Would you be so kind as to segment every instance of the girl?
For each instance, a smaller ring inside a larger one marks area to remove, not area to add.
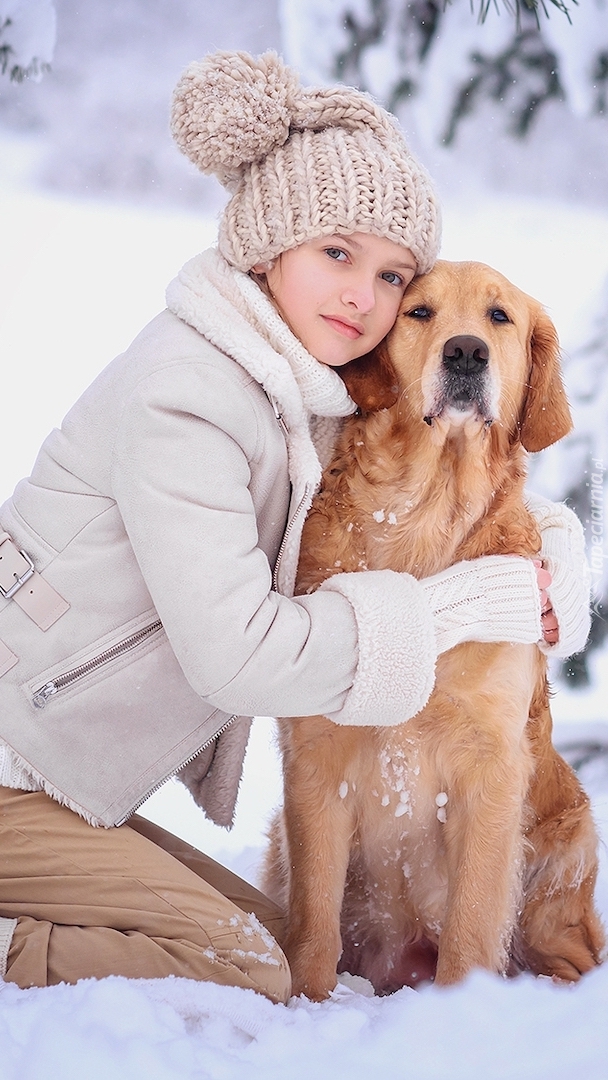
[[[230,826],[251,716],[324,714],[341,724],[396,724],[415,714],[430,696],[437,653],[463,639],[534,642],[542,638],[541,603],[548,647],[563,656],[583,647],[588,622],[581,528],[567,509],[534,499],[552,584],[541,600],[534,564],[515,556],[480,559],[421,582],[393,571],[336,575],[311,596],[292,598],[300,531],[340,419],[355,410],[338,373],[341,366],[373,349],[389,330],[411,277],[432,268],[439,245],[438,208],[428,178],[407,149],[392,117],[352,88],[304,89],[276,55],[218,54],[188,68],[175,92],[172,129],[179,145],[204,172],[214,172],[232,194],[220,223],[218,247],[191,260],[168,288],[166,310],[103,372],[44,443],[30,478],[21,482],[0,513],[0,974],[23,987],[115,974],[137,977],[178,975],[253,988],[283,1002],[291,990],[287,962],[268,931],[279,929],[281,914],[268,900],[218,865],[133,813],[153,789],[177,771],[212,820]],[[450,602],[441,600],[448,579]]]

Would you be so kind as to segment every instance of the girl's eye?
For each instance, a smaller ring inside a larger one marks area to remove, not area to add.
[[[381,276],[383,280],[387,281],[389,284],[399,286],[404,286],[405,283],[403,278],[395,272],[384,272]]]
[[[347,255],[343,250],[336,247],[329,247],[324,249],[326,254],[332,259],[338,261],[342,261],[347,259]]]
[[[510,323],[510,320],[506,312],[502,309],[496,308],[492,308],[488,313],[490,318],[492,322],[497,323]]]
[[[408,312],[404,313],[408,317],[421,320],[430,319],[433,313],[431,309],[425,306],[420,306]]]

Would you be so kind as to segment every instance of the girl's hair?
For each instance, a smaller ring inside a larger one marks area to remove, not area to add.
[[[274,298],[271,292],[265,273],[257,273],[252,268],[249,272],[249,277],[255,282],[271,303],[275,303]]]
[[[409,249],[416,259],[418,273],[428,272],[438,255],[441,215],[428,175],[406,146],[396,120],[363,92],[347,87],[301,88],[296,74],[273,51],[256,58],[242,52],[217,52],[186,68],[173,96],[172,131],[179,146],[203,173],[214,173],[232,195],[220,222],[218,249],[230,264],[247,273],[256,263],[270,261],[281,253],[319,236],[366,232],[393,240]]]

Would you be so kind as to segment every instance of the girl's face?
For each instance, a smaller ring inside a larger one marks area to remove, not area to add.
[[[373,349],[393,326],[404,291],[416,273],[416,262],[409,250],[388,239],[358,232],[347,236],[320,237],[285,252],[272,264],[259,264],[253,268],[256,273],[265,273],[269,290],[283,318],[307,350],[321,363],[332,366],[341,366]]]

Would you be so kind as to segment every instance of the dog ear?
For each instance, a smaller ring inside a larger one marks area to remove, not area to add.
[[[396,375],[388,356],[386,341],[382,341],[373,351],[342,366],[334,369],[342,378],[350,396],[363,412],[368,413],[388,408],[397,402],[399,391]]]
[[[530,339],[531,364],[527,394],[522,411],[520,427],[520,440],[525,449],[531,452],[537,452],[553,444],[566,435],[572,429],[572,418],[562,379],[559,358],[559,344],[556,330],[549,316],[540,309]]]

